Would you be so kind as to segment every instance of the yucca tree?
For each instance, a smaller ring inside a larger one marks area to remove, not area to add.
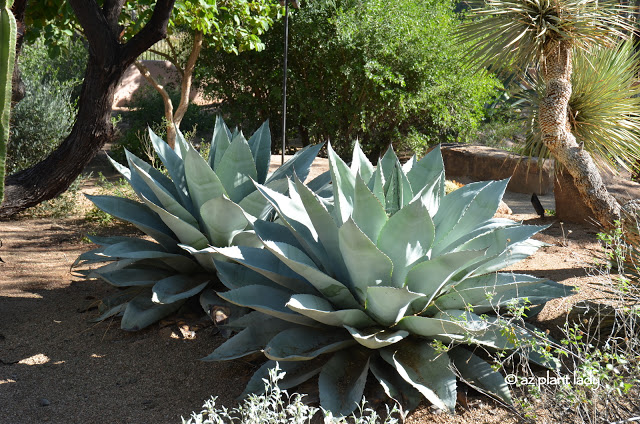
[[[640,52],[634,52],[632,41],[626,41],[613,48],[598,46],[590,48],[588,52],[581,50],[577,51],[574,58],[574,70],[571,79],[573,89],[569,102],[570,125],[577,142],[590,154],[597,159],[598,165],[612,170],[618,167],[632,172],[640,158],[640,86],[636,84],[639,68]],[[525,79],[532,88],[517,95],[523,102],[523,109],[528,135],[524,153],[532,156],[549,158],[549,151],[542,142],[538,127],[538,115],[539,103],[544,96],[545,85],[540,75],[527,74]]]
[[[474,9],[477,18],[464,25],[460,33],[461,40],[471,43],[472,59],[483,65],[510,63],[525,70],[528,66],[537,66],[545,85],[544,95],[539,104],[538,119],[541,140],[554,158],[563,165],[573,177],[577,187],[598,222],[607,227],[620,218],[621,206],[607,190],[592,158],[578,143],[572,131],[568,107],[572,91],[571,77],[576,49],[587,51],[594,46],[614,47],[621,39],[629,38],[634,29],[630,21],[625,18],[630,10],[612,0],[487,0],[482,7]]]

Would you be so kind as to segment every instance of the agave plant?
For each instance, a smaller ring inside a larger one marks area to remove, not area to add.
[[[269,370],[277,361],[286,374],[281,387],[290,388],[318,374],[320,405],[336,414],[349,415],[361,399],[369,371],[378,380],[388,395],[414,408],[423,397],[439,407],[453,411],[456,400],[456,372],[468,383],[510,403],[510,394],[503,377],[473,350],[477,348],[514,351],[542,364],[552,365],[543,356],[523,348],[522,341],[533,340],[531,330],[522,326],[506,326],[496,313],[505,306],[522,304],[543,305],[547,300],[566,295],[565,287],[546,279],[496,271],[535,252],[543,243],[529,238],[545,227],[521,225],[510,220],[493,218],[508,180],[471,183],[445,196],[444,166],[439,148],[434,150],[418,162],[415,157],[402,166],[390,149],[374,168],[356,144],[350,167],[328,147],[334,202],[328,203],[294,177],[287,196],[263,185],[257,187],[279,215],[278,222],[255,221],[254,228],[265,248],[240,246],[199,249],[184,247],[197,257],[213,259],[222,282],[229,290],[218,296],[253,311],[227,324],[240,332],[220,346],[204,360],[229,360],[262,352],[269,360],[253,375],[243,394],[260,390]],[[220,255],[236,262],[219,262]]]
[[[285,192],[288,188],[288,177],[296,175],[304,179],[308,174],[310,166],[321,146],[310,146],[300,151],[272,174],[268,175],[271,150],[270,133],[266,121],[247,142],[241,131],[231,132],[222,119],[218,116],[207,162],[179,133],[175,151],[149,129],[151,141],[169,176],[154,168],[131,153],[126,151],[128,167],[112,162],[131,185],[141,202],[112,196],[87,196],[98,208],[118,218],[129,221],[153,240],[133,237],[90,237],[100,247],[80,256],[75,264],[109,263],[95,270],[83,272],[90,278],[98,278],[125,290],[103,301],[101,320],[117,314],[122,314],[121,327],[126,330],[139,330],[175,311],[189,298],[201,293],[215,277],[215,264],[192,257],[178,245],[187,245],[196,250],[211,246],[224,247],[237,245],[250,246],[261,245],[253,229],[253,222],[258,219],[267,220],[273,208],[255,188],[254,180],[277,192]],[[328,174],[313,181],[320,188],[328,180]]]

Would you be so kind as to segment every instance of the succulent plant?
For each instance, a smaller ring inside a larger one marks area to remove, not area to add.
[[[215,261],[221,282],[229,289],[218,296],[253,311],[229,322],[228,326],[239,331],[204,360],[228,360],[261,353],[269,359],[251,378],[243,394],[261,390],[262,381],[277,362],[286,375],[280,387],[290,388],[318,374],[320,405],[336,414],[349,415],[361,399],[369,371],[379,381],[387,395],[413,408],[424,397],[439,408],[455,410],[457,375],[466,382],[507,402],[512,401],[504,377],[473,349],[515,352],[543,365],[554,365],[546,356],[524,348],[522,343],[535,339],[530,328],[507,323],[499,317],[498,310],[519,304],[541,305],[570,291],[563,285],[538,277],[497,271],[534,253],[544,243],[530,238],[545,227],[523,225],[510,220],[493,217],[507,184],[507,180],[471,183],[445,196],[444,164],[438,148],[417,162],[415,157],[402,166],[391,148],[374,168],[356,144],[350,167],[328,148],[333,195],[332,203],[318,196],[294,176],[286,196],[262,184],[257,189],[272,204],[280,218],[275,222],[255,221],[254,228],[265,248],[242,246],[197,248],[182,246],[195,256]],[[221,255],[235,262],[220,262]]]
[[[175,151],[149,129],[151,141],[169,176],[126,151],[128,167],[112,162],[128,181],[142,202],[111,196],[86,196],[100,209],[137,227],[152,240],[133,237],[90,237],[100,247],[80,256],[75,264],[109,263],[94,270],[83,272],[88,278],[99,278],[124,290],[102,301],[100,320],[116,315],[122,315],[121,327],[126,330],[139,330],[175,311],[188,299],[202,292],[216,276],[214,262],[192,257],[178,245],[184,244],[198,250],[209,246],[225,247],[237,245],[250,246],[262,246],[253,229],[253,222],[258,219],[267,220],[273,211],[271,205],[256,189],[254,181],[277,192],[285,192],[288,188],[288,178],[295,174],[304,179],[308,175],[310,166],[321,146],[310,146],[300,151],[272,174],[268,175],[271,152],[271,137],[266,121],[247,142],[241,131],[231,132],[222,119],[218,116],[207,162],[179,133]],[[314,182],[319,188],[328,180],[328,176],[320,176]]]

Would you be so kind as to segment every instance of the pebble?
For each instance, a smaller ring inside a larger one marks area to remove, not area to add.
[[[49,400],[45,398],[40,398],[39,401],[40,406],[45,407],[50,405],[50,401]]]

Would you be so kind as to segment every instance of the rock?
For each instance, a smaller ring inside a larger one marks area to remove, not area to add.
[[[464,144],[442,144],[441,149],[447,179],[454,179],[462,182],[496,180],[504,179],[510,177],[508,187],[509,191],[520,193],[536,193],[540,195],[550,193],[553,189],[553,160],[548,160],[541,164],[536,157],[529,159],[523,156],[499,149],[483,146]]]
[[[39,401],[40,406],[45,407],[50,405],[50,401],[49,400],[45,398],[40,398]]]
[[[510,215],[512,214],[512,210],[510,208],[505,202],[501,200],[498,208],[496,212],[496,214],[501,214]]]

